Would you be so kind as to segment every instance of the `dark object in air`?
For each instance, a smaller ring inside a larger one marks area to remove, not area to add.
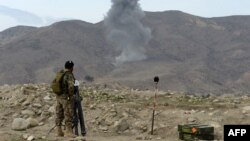
[[[157,76],[154,77],[154,82],[157,83],[159,82],[159,77]]]
[[[214,140],[214,127],[206,125],[194,124],[187,124],[183,125],[178,125],[179,139],[182,140],[186,141],[203,140]]]
[[[80,122],[81,135],[84,136],[86,135],[86,130],[84,120],[83,112],[81,104],[82,98],[79,94],[79,87],[77,86],[75,86],[74,95],[75,93],[74,97],[73,110],[73,121],[72,128],[74,129],[75,135],[79,136],[78,129],[78,122]]]

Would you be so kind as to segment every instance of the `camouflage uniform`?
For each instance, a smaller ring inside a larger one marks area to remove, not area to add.
[[[56,97],[57,101],[56,110],[56,119],[55,121],[57,126],[61,126],[64,119],[65,119],[65,126],[67,127],[71,127],[72,125],[73,109],[72,105],[73,106],[74,84],[74,82],[75,80],[73,75],[74,74],[68,71],[65,71],[65,75],[63,76],[62,83],[63,94],[61,95],[57,95]]]

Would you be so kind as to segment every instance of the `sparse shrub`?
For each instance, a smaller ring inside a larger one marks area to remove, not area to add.
[[[94,81],[94,77],[89,75],[86,75],[84,79],[89,82],[93,82]]]

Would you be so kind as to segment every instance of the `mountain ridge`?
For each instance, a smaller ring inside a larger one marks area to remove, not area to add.
[[[247,93],[249,89],[246,85],[250,84],[249,77],[250,68],[246,65],[250,63],[249,37],[250,31],[250,16],[234,16],[218,18],[205,18],[188,14],[178,11],[168,11],[164,12],[146,12],[146,17],[142,20],[143,24],[151,28],[153,37],[147,46],[145,46],[147,59],[142,61],[128,63],[118,66],[114,65],[115,57],[119,55],[119,51],[114,44],[110,43],[106,40],[105,28],[102,22],[94,24],[78,20],[61,22],[56,23],[46,27],[38,28],[33,32],[1,46],[0,60],[5,60],[0,65],[1,69],[0,84],[5,84],[5,83],[50,82],[55,72],[62,68],[65,61],[69,59],[74,61],[76,65],[76,74],[77,78],[83,79],[85,75],[90,75],[95,77],[97,82],[107,83],[120,82],[132,87],[146,89],[152,85],[151,77],[155,75],[159,75],[161,79],[160,87],[164,89],[183,91],[194,93]],[[22,75],[16,74],[16,71],[21,72]]]

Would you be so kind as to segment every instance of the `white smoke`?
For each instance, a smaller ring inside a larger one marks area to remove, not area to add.
[[[146,15],[145,14],[140,7],[138,0],[112,0],[113,5],[108,13],[107,17],[105,17],[104,23],[108,31],[108,39],[113,42],[118,46],[121,51],[121,55],[116,57],[116,64],[121,64],[125,62],[137,61],[141,60],[146,59],[145,51],[144,46],[148,43],[151,38],[151,30],[148,28],[143,26],[141,22],[142,18]]]

